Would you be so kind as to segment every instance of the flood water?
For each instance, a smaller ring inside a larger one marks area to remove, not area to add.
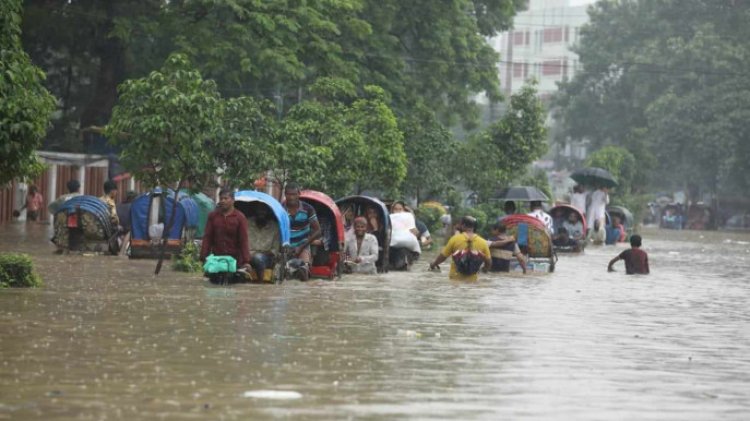
[[[709,420],[750,420],[750,234],[647,230],[643,248],[650,254],[651,276],[626,276],[620,261],[616,273],[606,273],[607,262],[626,246],[591,247],[581,256],[561,256],[555,274],[484,276],[476,283],[449,282],[446,266],[441,273],[426,272],[428,258],[420,260],[412,272],[370,276],[346,276],[340,281],[287,282],[281,285],[210,286],[200,276],[175,273],[167,265],[160,276],[153,277],[154,261],[105,256],[53,255],[48,225],[15,223],[0,226],[0,250],[31,252],[46,287],[35,290],[0,290],[0,419],[48,420],[79,419],[302,419],[325,420],[338,419]]]

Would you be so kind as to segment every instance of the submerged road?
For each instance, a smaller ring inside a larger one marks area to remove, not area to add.
[[[150,419],[348,419],[681,420],[750,420],[750,234],[646,230],[643,248],[650,254],[651,276],[626,276],[620,261],[616,273],[606,273],[607,262],[626,246],[589,247],[583,255],[561,256],[555,274],[484,276],[476,283],[449,282],[445,266],[442,273],[426,272],[428,257],[419,261],[413,271],[373,276],[346,276],[339,281],[288,282],[281,285],[210,286],[200,277],[165,270],[154,278],[154,261],[105,256],[52,255],[48,225],[14,223],[0,226],[0,251],[22,251],[32,254],[46,287],[35,290],[0,290],[0,420]]]

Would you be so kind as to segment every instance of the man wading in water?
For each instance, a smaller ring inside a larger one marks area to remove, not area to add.
[[[464,216],[461,220],[461,230],[463,231],[452,236],[441,252],[429,266],[430,270],[436,270],[443,261],[452,256],[449,277],[452,280],[457,280],[476,281],[480,266],[484,265],[486,271],[492,264],[490,251],[487,242],[480,236],[474,232],[476,228],[477,223],[476,219],[470,216]],[[467,263],[467,267],[463,268],[463,262]]]
[[[217,256],[230,256],[235,259],[237,268],[247,271],[251,270],[250,264],[250,249],[249,245],[247,221],[243,213],[234,208],[234,194],[232,190],[222,189],[219,195],[219,203],[217,209],[208,214],[200,256],[200,261],[205,262],[208,255],[212,253]],[[214,274],[208,278],[213,283],[221,282],[221,277]],[[232,281],[242,279],[233,275]]]
[[[292,258],[289,263],[300,280],[307,281],[309,277],[309,271],[311,259],[311,254],[310,245],[313,241],[321,236],[321,229],[317,216],[313,207],[307,203],[299,200],[300,193],[300,189],[298,185],[294,183],[289,183],[285,188],[285,198],[284,207],[289,216],[291,227],[291,236]]]

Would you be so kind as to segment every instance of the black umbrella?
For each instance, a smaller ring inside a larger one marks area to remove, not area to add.
[[[517,186],[515,187],[511,187],[501,190],[497,197],[498,199],[508,201],[549,201],[549,198],[541,191],[535,187],[529,186]]]
[[[604,169],[596,167],[586,167],[588,168],[579,169],[573,172],[570,176],[573,180],[580,184],[589,186],[600,187],[606,187],[610,188],[618,185],[617,182],[614,178],[611,173]]]

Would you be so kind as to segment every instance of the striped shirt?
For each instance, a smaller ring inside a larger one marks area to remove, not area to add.
[[[311,222],[317,221],[317,216],[313,207],[306,202],[300,201],[300,203],[296,213],[292,216],[287,207],[287,212],[289,214],[291,229],[291,235],[290,242],[292,247],[297,247],[303,244],[309,237],[311,229]]]

